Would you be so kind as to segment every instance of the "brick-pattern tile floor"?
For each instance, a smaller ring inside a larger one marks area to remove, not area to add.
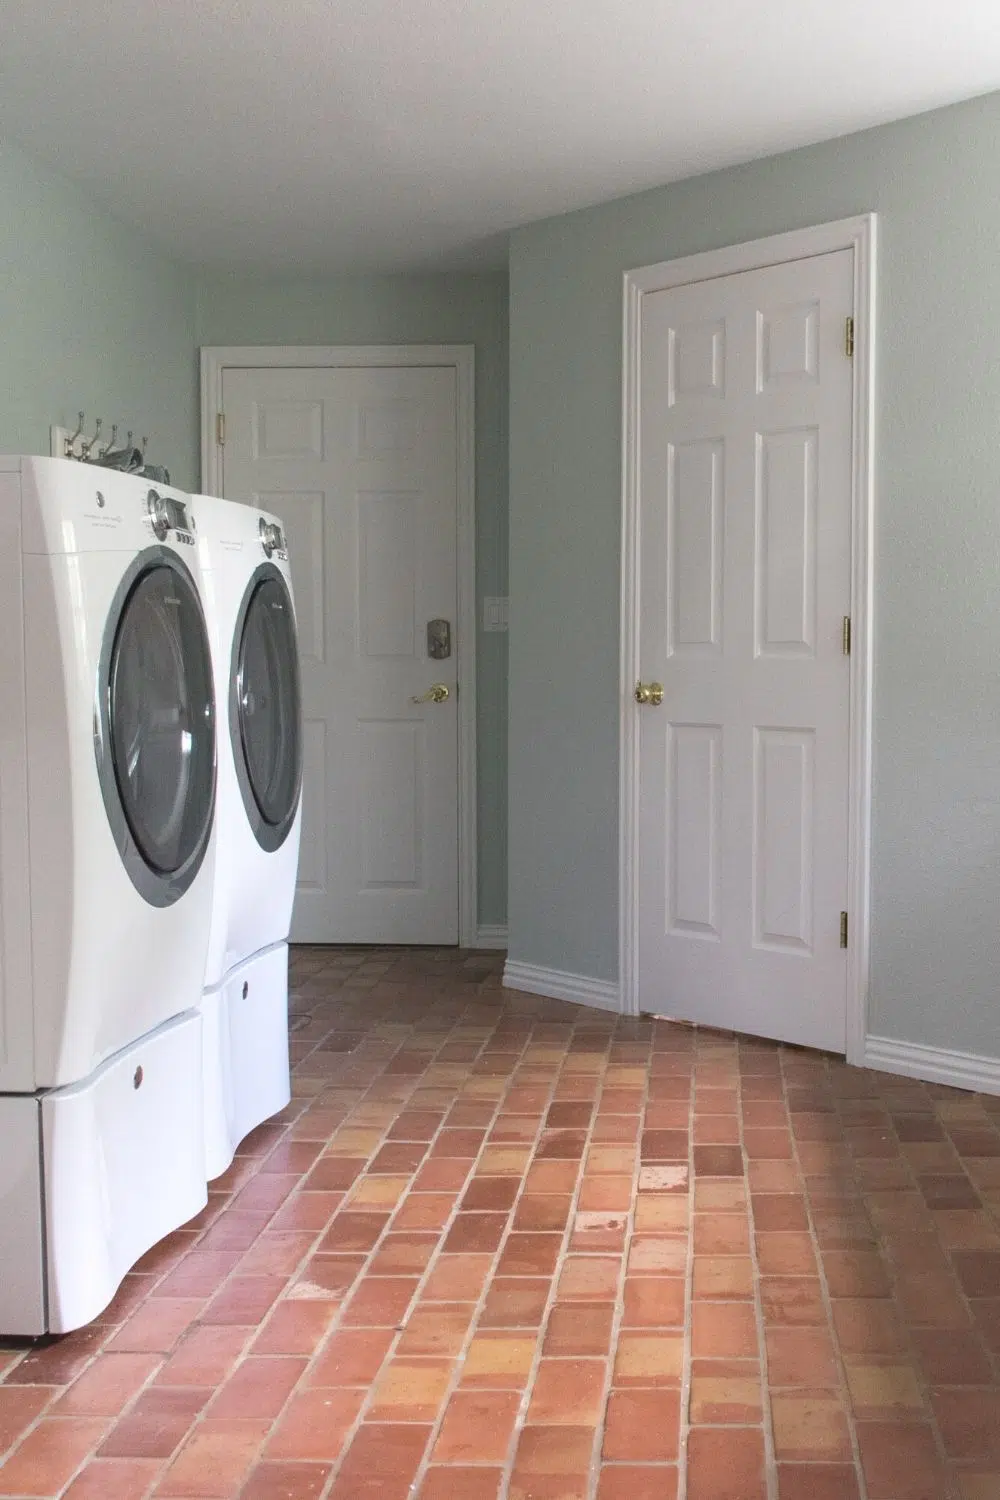
[[[853,1069],[819,1054],[642,1019],[627,1020],[501,990],[498,957],[442,951],[300,950],[293,960],[294,1103],[246,1142],[201,1216],[144,1257],[99,1323],[58,1341],[0,1353],[0,1495],[132,1500],[150,1496],[299,1500],[906,1500],[995,1500],[1000,1494],[1000,1101]]]

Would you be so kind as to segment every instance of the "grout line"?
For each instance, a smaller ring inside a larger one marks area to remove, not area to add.
[[[423,1288],[442,1254],[442,1247],[459,1210],[459,1205],[484,1151],[490,1143],[489,1138],[490,1131],[494,1128],[500,1111],[500,1104],[505,1097],[530,1045],[536,1021],[532,1026],[518,1054],[519,1062],[508,1076],[508,1085],[497,1096],[492,1114],[484,1129],[484,1136],[478,1153],[470,1161],[469,1169],[461,1187],[454,1191],[454,1205],[444,1224],[438,1231],[438,1244],[418,1282],[416,1291],[396,1331],[399,1336],[393,1340],[375,1376],[369,1385],[368,1393],[357,1418],[346,1436],[323,1489],[323,1495],[327,1495],[335,1483],[357,1432],[363,1422],[366,1411],[370,1409],[372,1396],[379,1374],[391,1360],[398,1347],[410,1316],[418,1302]],[[490,1002],[497,1013],[491,1026],[481,1023],[485,1034],[481,1040],[476,1056],[466,1061],[461,1084],[456,1081],[453,1091],[452,1105],[461,1101],[461,1091],[473,1076],[473,1068],[495,1035],[497,1027],[505,1018],[505,1009],[499,998],[495,1001]],[[448,1400],[454,1389],[454,1380],[449,1387],[447,1396],[440,1402],[437,1419],[430,1424],[431,1429],[420,1468],[423,1472],[444,1416]],[[457,1026],[461,1025],[465,1008],[453,1016],[443,1047],[452,1036]],[[515,1210],[513,1207],[508,1214],[509,1222],[500,1246],[494,1256],[494,1264],[498,1258],[509,1233]],[[324,1337],[323,1343],[316,1352],[317,1356],[340,1325],[340,1313],[336,1322]],[[477,1309],[485,1299],[492,1277],[484,1280],[484,1289],[475,1305]],[[391,1219],[372,1252],[373,1256],[391,1228]],[[452,1106],[448,1106],[434,1137],[436,1139]],[[393,1219],[401,1203],[410,1193],[406,1193],[397,1203],[393,1211]],[[523,1191],[525,1173],[522,1173],[518,1201]],[[408,1097],[419,1091],[420,1084],[415,1084]],[[477,986],[477,997],[487,993]],[[356,1281],[363,1280],[365,1273],[363,1268]],[[474,1314],[471,1327],[479,1320]],[[460,1369],[462,1361],[456,1361],[456,1369]],[[469,1341],[468,1337],[462,1351],[464,1361],[464,1350]]]
[[[624,1305],[628,1263],[634,1232],[635,1213],[638,1201],[638,1185],[641,1166],[641,1143],[649,1092],[650,1062],[652,1055],[652,1028],[648,1027],[648,1045],[642,1101],[637,1119],[630,1205],[627,1214],[615,1301],[612,1305],[612,1319],[605,1377],[600,1406],[600,1415],[592,1451],[588,1500],[595,1500],[600,1480],[609,1402],[613,1388],[614,1372],[624,1315]],[[595,1098],[587,1147],[582,1160],[578,1186],[581,1190],[585,1174],[583,1169],[593,1140],[593,1132],[600,1114],[600,1099],[604,1087],[603,1080]],[[609,1034],[602,1081],[610,1067],[619,1030],[617,1026]],[[612,1118],[610,1110],[606,1118]]]
[[[478,1152],[470,1160],[463,1184],[454,1191],[453,1205],[444,1224],[438,1231],[438,1243],[417,1283],[410,1300],[395,1329],[395,1334],[377,1371],[368,1384],[366,1393],[356,1418],[342,1440],[340,1450],[320,1494],[322,1499],[330,1494],[368,1412],[372,1409],[379,1377],[394,1357],[422,1293],[442,1254],[442,1248],[459,1211],[459,1205],[485,1149],[499,1110],[502,1093],[497,1099]],[[347,1326],[342,1323],[343,1312],[367,1276],[368,1268],[392,1229],[392,1225],[401,1205],[413,1190],[412,1185],[395,1204],[384,1228],[355,1279],[349,1294],[345,1296],[337,1315],[314,1354],[309,1366],[317,1361],[334,1334]],[[465,1065],[464,1085],[473,1075],[474,1064],[482,1055],[499,1023],[499,1016],[488,1034],[481,1042],[476,1056]],[[423,1159],[412,1175],[414,1181],[422,1166],[432,1159],[431,1150],[441,1131],[450,1110],[449,1105],[426,1150]],[[444,1414],[445,1406],[443,1402],[439,1407],[437,1423],[432,1423],[420,1472],[431,1449]],[[457,1015],[449,1032],[449,1037],[462,1019]],[[407,1102],[421,1085],[416,1082],[407,1097]],[[417,1078],[423,1078],[432,1064],[428,1065]],[[435,1055],[448,1043],[446,1039],[436,1051]],[[455,1103],[460,1098],[456,1090]],[[307,1382],[308,1370],[303,1378]]]
[[[846,1360],[840,1345],[833,1314],[833,1304],[823,1260],[821,1247],[815,1223],[808,1178],[799,1157],[797,1136],[792,1128],[792,1117],[787,1105],[787,1085],[784,1072],[785,1055],[781,1051],[779,1058],[782,1082],[782,1092],[787,1114],[794,1162],[802,1185],[808,1231],[815,1259],[823,1306],[836,1364],[838,1380],[838,1392],[844,1411],[860,1500],[868,1500],[867,1483],[861,1456],[859,1436],[848,1382]],[[835,1114],[840,1128],[840,1143],[848,1150],[843,1119],[837,1106],[837,1097],[831,1086],[830,1091]],[[829,1063],[823,1062],[823,1074],[829,1086]],[[852,1156],[852,1177],[860,1193],[860,1183],[854,1170]],[[833,1179],[824,1174],[823,1182]]]
[[[583,1167],[591,1144],[603,1079],[607,1072],[609,1051],[613,1032],[609,1031],[605,1047],[604,1067],[597,1072],[598,1085],[594,1093],[590,1123],[586,1131],[583,1151],[579,1159],[575,1187],[569,1195],[570,1200],[567,1217],[554,1267],[549,1279],[549,1288],[536,1335],[536,1347],[512,1432],[501,1483],[500,1500],[507,1496],[516,1464],[516,1457],[542,1360],[544,1344],[552,1309],[557,1299],[557,1291],[571,1241],[583,1177]],[[548,1107],[556,1101],[559,1084],[565,1070],[566,1060],[572,1053],[573,1042],[581,1019],[581,1009],[577,1007],[561,1063],[553,1076]]]
[[[678,1463],[677,1490],[678,1500],[687,1500],[689,1472],[689,1443],[692,1424],[690,1406],[693,1377],[693,1333],[694,1299],[693,1289],[695,1254],[694,1240],[696,1217],[696,1182],[694,1148],[695,1144],[698,1061],[698,1032],[694,1030],[690,1052],[688,1122],[687,1244],[686,1248],[682,1366],[679,1402]]]
[[[906,1359],[920,1391],[926,1421],[930,1428],[950,1497],[960,1500],[955,1467],[949,1459],[931,1399],[931,1381],[925,1377],[914,1348],[912,1319],[910,1315],[902,1316],[902,1308],[897,1299],[899,1281],[893,1260],[884,1245],[881,1228],[875,1223],[865,1200],[865,1189],[858,1183],[866,1213],[876,1238],[876,1246],[892,1290],[891,1297],[893,1308],[898,1310],[906,1346]],[[977,1326],[947,1249],[942,1243],[932,1210],[927,1210],[927,1220],[935,1240],[951,1271],[956,1291],[961,1297],[969,1317],[969,1328]],[[904,1164],[910,1179],[911,1188],[923,1198],[916,1172],[911,1162],[900,1149],[898,1157]],[[928,1096],[933,1118],[944,1127],[937,1114],[932,1096]],[[891,1110],[886,1109],[890,1119],[890,1128],[897,1142],[901,1145],[893,1123]],[[880,1093],[879,1102],[884,1105],[884,1098]],[[956,1152],[960,1165],[962,1157]]]
[[[320,1357],[334,1331],[339,1327],[344,1309],[349,1302],[353,1291],[363,1279],[372,1260],[390,1229],[393,1217],[403,1199],[407,1196],[408,1188],[390,1209],[386,1225],[370,1251],[350,1288],[342,1296],[337,1311],[312,1354],[306,1357],[305,1367],[279,1410],[274,1416],[266,1433],[261,1440],[252,1464],[240,1489],[249,1481],[254,1467],[260,1460],[267,1444],[274,1435],[291,1402],[306,1386],[310,1374]],[[367,1165],[344,1192],[339,1203],[322,1228],[316,1232],[310,1246],[290,1273],[286,1274],[284,1293],[275,1299],[254,1333],[254,1339],[265,1329],[281,1305],[295,1299],[288,1298],[287,1291],[294,1283],[302,1267],[318,1252],[317,1248],[339,1213],[351,1210],[350,1194],[356,1183],[360,1182],[367,1174]],[[327,1148],[342,1130],[364,1128],[361,1122],[351,1125],[352,1115],[365,1103],[370,1092],[385,1075],[385,1067],[403,1049],[408,1038],[401,1037],[398,1045],[386,1059],[386,1064],[354,1103],[334,1130],[318,1140]],[[398,1101],[395,1118],[383,1126],[378,1141],[369,1152],[367,1162],[371,1162],[385,1143],[396,1118],[406,1108],[409,1096],[418,1085],[414,1082],[414,1087]],[[284,1199],[285,1204],[297,1192],[308,1191],[303,1186],[310,1172],[327,1152],[321,1150],[308,1170],[301,1175],[298,1187]],[[312,1101],[319,1112],[324,1106],[318,1102],[331,1090],[338,1086],[334,1081],[339,1075],[335,1074],[326,1080],[326,1086]],[[427,1159],[431,1146],[429,1141],[425,1147],[424,1156],[410,1174],[411,1182]],[[226,1379],[231,1378],[248,1357],[247,1346]],[[337,1030],[335,1026],[326,1032],[307,1057],[320,1050],[321,1042],[326,1040]],[[259,1241],[259,1235],[244,1254],[249,1254]],[[187,1437],[193,1436],[197,1423],[188,1432]],[[316,1298],[303,1300],[325,1301],[334,1299]],[[344,1053],[345,1059],[354,1057],[355,1053]],[[377,1206],[373,1206],[371,1212],[377,1212]],[[307,1059],[303,1058],[298,1066]]]
[[[411,1488],[411,1493],[417,1494],[425,1477],[452,1398],[460,1387],[467,1353],[479,1330],[480,1321],[501,1257],[512,1232],[517,1210],[523,1197],[528,1173],[543,1130],[547,1104],[542,1109],[526,1166],[521,1172],[519,1186],[498,1246],[494,1253],[491,1268],[484,1281],[460,1349],[454,1360],[454,1369],[445,1394],[439,1403],[437,1418],[430,1424],[431,1430]],[[502,1112],[500,1106],[514,1085],[516,1066],[509,1075],[506,1086],[499,1097],[493,1125]],[[508,1447],[507,1464],[501,1465],[505,1473],[512,1460],[517,1428],[516,1422]],[[522,1060],[529,1053],[535,1026],[533,1025],[519,1055]],[[521,1398],[522,1405],[530,1395],[531,1384],[530,1380]],[[556,1071],[549,1086],[550,1099],[558,1077]],[[441,1253],[440,1245],[432,1260],[437,1259]],[[460,1201],[465,1188],[456,1198],[456,1206]],[[502,1389],[498,1387],[473,1388],[468,1389]],[[484,1138],[483,1150],[489,1142]],[[442,1230],[442,1245],[446,1235]],[[516,1145],[529,1145],[526,1141]]]
[[[253,1468],[259,1462],[264,1448],[273,1436],[281,1420],[293,1399],[300,1392],[312,1366],[315,1362],[337,1324],[349,1297],[349,1292],[342,1299],[335,1318],[331,1323],[313,1354],[306,1359],[306,1365],[295,1384],[288,1393],[278,1412],[272,1417],[269,1427],[259,1442],[257,1452],[244,1480],[240,1485],[241,1492],[249,1478]],[[290,1134],[291,1126],[312,1108],[322,1109],[322,1104],[317,1103],[328,1093],[337,1086],[333,1080],[339,1075],[335,1074],[325,1080],[325,1087],[312,1097],[309,1104],[293,1120],[288,1122],[287,1129],[275,1140],[272,1150],[258,1158],[250,1157],[251,1160],[257,1159],[257,1166],[244,1181],[241,1181],[235,1194],[230,1195],[230,1202],[234,1203],[240,1191],[262,1175],[263,1164],[282,1142],[293,1140]],[[253,1241],[246,1248],[233,1268],[208,1297],[206,1304],[221,1291],[230,1279],[238,1273],[243,1260],[257,1247],[261,1238],[275,1217],[295,1194],[304,1190],[303,1185],[313,1167],[325,1153],[321,1150],[308,1170],[300,1174],[298,1185],[289,1192],[279,1206],[273,1210],[268,1220],[263,1223]],[[244,1347],[225,1377],[223,1384],[232,1378],[251,1356],[249,1351],[257,1337],[267,1326],[281,1304],[289,1300],[286,1295],[279,1295],[256,1325],[234,1325],[248,1328],[249,1336],[244,1342]],[[343,1192],[341,1200],[322,1228],[315,1232],[311,1243],[294,1268],[284,1275],[284,1286],[285,1292],[291,1286],[300,1269],[317,1251],[317,1246],[326,1233],[334,1218],[349,1205],[349,1195],[353,1184]],[[203,1422],[211,1414],[206,1410],[211,1404],[211,1397],[189,1425],[179,1443],[163,1463],[154,1483],[159,1484],[180,1452],[196,1434]],[[384,1067],[368,1089],[362,1091],[345,1116],[327,1136],[314,1138],[315,1143],[328,1146],[341,1130],[349,1127],[349,1122],[353,1113],[364,1101],[369,1090],[384,1074]],[[390,1212],[390,1218],[383,1232],[358,1275],[356,1281],[363,1277],[370,1260],[388,1229],[392,1216]],[[369,1153],[368,1162],[372,1160],[384,1142],[388,1130],[392,1128],[392,1122],[383,1128],[378,1144]],[[296,1066],[300,1066],[316,1051],[320,1049],[320,1041]],[[401,1039],[400,1044],[392,1053],[387,1062],[400,1051],[405,1041]],[[406,1096],[399,1103],[397,1114],[406,1106]],[[332,1033],[335,1027],[326,1033],[321,1040],[326,1040]],[[203,1235],[199,1235],[194,1245],[200,1245]],[[355,1181],[359,1181],[366,1173],[361,1171]],[[207,1234],[213,1225],[209,1224],[202,1233]],[[211,1222],[215,1223],[221,1215],[222,1210]],[[225,1326],[197,1324],[191,1326]],[[234,1165],[239,1156],[238,1150],[234,1158]],[[411,1175],[415,1175],[419,1168],[418,1166]],[[346,1059],[354,1054],[344,1054]],[[430,1148],[429,1143],[424,1157]],[[259,1274],[245,1272],[242,1274]],[[286,1356],[292,1358],[303,1356]],[[326,1003],[324,999],[318,1003]],[[313,1299],[318,1301],[327,1299]]]
[[[740,1065],[740,1046],[737,1038],[736,1057],[737,1118],[740,1145],[744,1160],[744,1179],[746,1187],[746,1213],[753,1286],[753,1303],[757,1334],[760,1385],[761,1391],[761,1421],[764,1447],[766,1484],[770,1500],[778,1500],[780,1480],[775,1441],[761,1277],[756,1241],[756,1230],[752,1201],[751,1160],[745,1146],[745,1127],[743,1085],[743,1071]],[[791,1129],[782,1077],[782,1101],[785,1111],[786,1127],[791,1142]]]
[[[969,1322],[985,1353],[990,1367],[991,1382],[994,1386],[1000,1383],[1000,1343],[995,1351],[987,1346],[974,1313],[972,1301],[962,1285],[953,1259],[954,1251],[962,1247],[947,1247],[943,1242],[939,1226],[932,1210],[930,1216],[935,1235],[947,1260],[959,1292],[969,1315]],[[965,1165],[965,1158],[953,1144],[945,1122],[939,1119],[934,1102],[934,1095],[928,1094],[934,1117],[941,1126],[958,1158],[962,1170],[986,1212],[988,1220],[995,1221],[995,1228],[1000,1228],[1000,1204],[996,1209],[984,1198],[978,1183],[971,1177]],[[988,1111],[982,1110],[989,1128],[1000,1129],[1000,1118],[995,1123]],[[921,1384],[929,1390],[930,1383],[929,1379]],[[915,1170],[907,1158],[908,1165],[916,1178]],[[928,1403],[933,1416],[933,1406]],[[934,1416],[934,1427],[938,1425]],[[911,1331],[908,1322],[907,1331]]]

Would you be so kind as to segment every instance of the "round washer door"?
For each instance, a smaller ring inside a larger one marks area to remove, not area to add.
[[[256,839],[265,851],[274,852],[283,844],[294,822],[301,791],[302,761],[299,666],[293,605],[285,579],[277,567],[267,562],[256,570],[245,592],[236,623],[231,668],[230,727],[234,761],[245,810]]]
[[[180,558],[168,548],[152,546],[135,559],[122,579],[109,613],[99,667],[95,739],[97,765],[105,807],[114,837],[132,884],[152,906],[170,906],[189,888],[202,864],[212,832],[216,777],[215,710],[210,645],[203,611],[192,576]]]

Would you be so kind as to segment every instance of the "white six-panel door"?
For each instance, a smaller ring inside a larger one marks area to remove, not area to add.
[[[845,321],[853,310],[853,252],[845,250],[644,295],[642,303],[639,412],[639,665],[642,683],[662,683],[664,701],[634,707],[639,718],[638,929],[639,1005],[646,1011],[844,1052],[847,958],[841,944],[841,914],[847,907],[850,664],[844,649],[844,618],[851,610],[852,364],[845,347]]]
[[[454,367],[225,369],[222,380],[227,439],[223,453],[223,494],[276,512],[287,525],[303,674],[304,758],[302,843],[292,938],[302,942],[454,943],[458,942],[458,770],[455,649],[457,597],[456,500],[456,379]],[[453,653],[447,660],[428,658],[428,621],[450,621]],[[446,701],[414,703],[437,683],[449,688]]]

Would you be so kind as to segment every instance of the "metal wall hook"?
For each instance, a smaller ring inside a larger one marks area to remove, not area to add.
[[[115,449],[114,442],[117,431],[117,425],[112,430],[112,437],[103,450],[102,460],[106,462],[111,461],[119,461],[131,451],[131,432],[129,432],[126,442],[119,448]]]
[[[99,442],[102,428],[102,420],[99,416],[96,420],[96,426],[94,435],[90,442],[81,444],[81,456],[84,461],[90,461],[90,456],[92,451]]]
[[[102,463],[114,462],[119,456],[115,451],[115,445],[118,429],[117,424],[113,424],[110,437],[105,443],[98,457]]]
[[[64,456],[69,457],[75,457],[76,444],[82,434],[85,418],[85,413],[81,410],[78,414],[78,425],[75,431],[65,439],[64,446]]]

